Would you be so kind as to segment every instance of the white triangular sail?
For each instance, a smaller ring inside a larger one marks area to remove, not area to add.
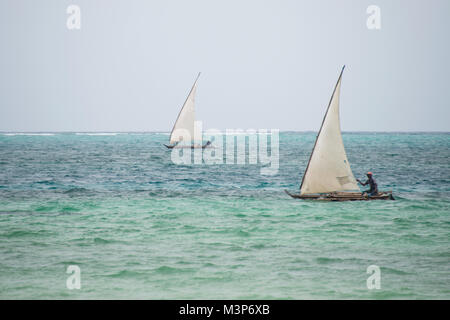
[[[328,108],[318,135],[306,170],[304,175],[300,189],[301,194],[307,194],[328,193],[338,191],[351,191],[360,190],[352,172],[345,151],[340,127],[339,110],[339,102],[341,82],[342,75],[344,68],[343,68],[330,101]]]
[[[195,121],[195,101],[196,87],[197,81],[201,73],[199,73],[183,106],[178,116],[171,133],[170,137],[170,141],[171,144],[179,142],[183,140],[183,136],[185,137],[188,132],[191,141],[183,141],[183,143],[190,143],[194,141],[195,127],[194,123]]]

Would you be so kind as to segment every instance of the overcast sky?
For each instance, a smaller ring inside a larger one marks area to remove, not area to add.
[[[197,73],[201,70],[196,99],[196,118],[203,121],[204,129],[260,128],[301,131],[318,130],[341,68],[345,64],[341,96],[341,122],[343,131],[450,131],[450,92],[449,87],[450,65],[450,1],[407,1],[357,0],[351,1],[249,0],[141,0],[28,0],[1,0],[0,8],[0,131],[170,131]],[[65,10],[73,3],[81,8],[81,30],[69,30],[66,25],[68,15]],[[368,5],[377,5],[381,10],[381,30],[369,30],[366,25]]]

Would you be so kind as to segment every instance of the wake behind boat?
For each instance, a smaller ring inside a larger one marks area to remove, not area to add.
[[[372,200],[394,200],[391,192],[380,192],[370,195],[366,193],[361,193],[349,164],[344,147],[340,126],[339,113],[339,102],[341,82],[344,66],[340,74],[317,137],[305,172],[303,176],[300,188],[300,194],[293,194],[285,190],[285,192],[293,198],[314,200],[339,201]]]
[[[171,149],[176,148],[186,148],[190,149],[201,148],[205,148],[210,146],[211,142],[209,141],[203,145],[195,140],[201,140],[202,133],[197,131],[195,125],[195,103],[196,85],[201,73],[199,73],[187,97],[185,102],[182,107],[176,120],[171,133],[169,141],[169,145],[164,144],[167,148]],[[187,135],[190,139],[184,139]]]

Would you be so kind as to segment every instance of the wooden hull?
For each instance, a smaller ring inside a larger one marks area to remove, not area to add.
[[[293,198],[307,200],[330,201],[358,201],[381,200],[395,200],[393,196],[391,191],[384,192],[380,192],[375,196],[369,196],[365,193],[353,192],[334,192],[326,194],[303,195],[297,194],[292,194],[286,190],[284,191]]]
[[[174,149],[172,148],[179,149],[203,149],[208,148],[213,146],[206,144],[202,146],[200,145],[182,146],[173,145],[169,145],[163,144],[169,149]]]

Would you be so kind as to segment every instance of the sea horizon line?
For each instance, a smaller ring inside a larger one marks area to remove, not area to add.
[[[147,130],[143,131],[109,131],[105,130],[91,131],[81,131],[83,130],[75,131],[1,131],[0,129],[0,134],[131,134],[142,134],[161,133],[165,133],[170,134],[170,131]],[[366,130],[362,131],[356,130],[350,130],[346,131],[342,131],[342,133],[366,133],[370,134],[375,133],[397,133],[401,134],[424,133],[444,133],[448,134],[450,131],[434,130],[423,130],[401,131],[388,131],[384,130],[378,131],[370,131]],[[279,130],[280,133],[317,133],[319,130]],[[225,133],[227,129],[219,131]],[[273,129],[268,129],[269,132]]]

